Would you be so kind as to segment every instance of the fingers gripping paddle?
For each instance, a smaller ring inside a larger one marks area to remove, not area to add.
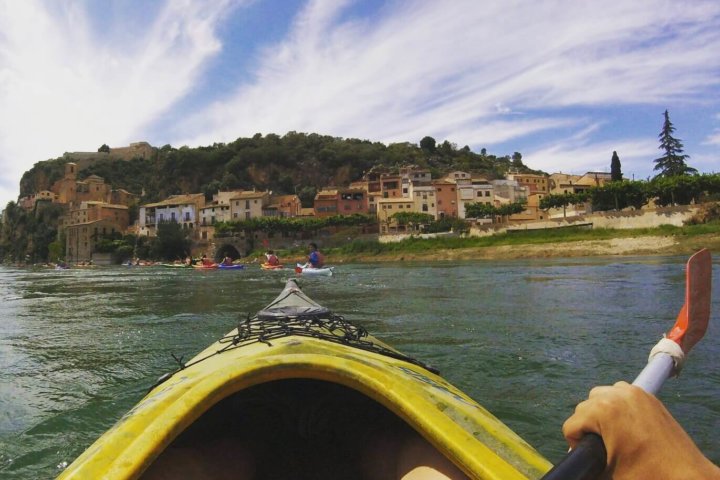
[[[652,349],[648,363],[633,383],[649,393],[657,394],[666,379],[679,373],[685,356],[704,335],[707,329],[710,314],[712,263],[710,252],[704,248],[692,256],[687,262],[685,302],[674,325],[660,342]],[[591,480],[599,477],[606,467],[607,455],[601,436],[590,432],[582,438],[578,445],[540,480]]]

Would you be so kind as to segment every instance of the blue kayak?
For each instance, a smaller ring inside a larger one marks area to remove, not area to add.
[[[242,264],[236,264],[228,265],[218,264],[217,268],[222,269],[244,269],[246,265]]]

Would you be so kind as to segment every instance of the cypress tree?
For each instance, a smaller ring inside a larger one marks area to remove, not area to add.
[[[613,151],[611,162],[611,181],[622,181],[622,175],[620,159],[619,158],[616,151]]]
[[[661,131],[659,135],[660,143],[659,149],[665,152],[665,155],[654,160],[655,164],[654,170],[661,172],[655,177],[671,177],[697,173],[697,170],[687,165],[685,161],[690,156],[683,154],[683,145],[681,141],[673,137],[673,133],[675,129],[670,120],[668,111],[665,109],[664,116],[665,120]]]

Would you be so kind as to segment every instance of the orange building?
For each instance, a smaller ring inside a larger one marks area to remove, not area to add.
[[[58,202],[58,195],[50,191],[44,190],[21,198],[17,201],[19,206],[26,210],[32,210],[35,206],[38,201],[48,201],[52,203]]]
[[[129,216],[128,207],[124,205],[117,205],[94,201],[81,203],[79,208],[70,210],[67,215],[63,217],[62,223],[64,228],[66,240],[66,260],[70,262],[79,262],[90,261],[95,250],[96,243],[104,238],[112,238],[125,232],[129,224]]]
[[[543,175],[512,173],[511,173],[507,175],[507,180],[516,180],[521,187],[528,187],[529,191],[529,194],[549,194],[549,180],[547,176]]]
[[[106,184],[103,178],[96,175],[91,175],[84,180],[78,180],[77,176],[79,169],[76,163],[70,162],[65,165],[65,173],[63,178],[57,181],[52,185],[51,190],[56,196],[56,201],[59,203],[70,204],[71,209],[75,208],[83,202],[90,201],[106,202],[111,204],[130,205],[138,200],[136,195],[121,189],[117,190],[113,190],[109,184]]]
[[[438,218],[450,217],[451,218],[457,218],[458,215],[457,202],[458,197],[457,192],[457,187],[455,183],[447,180],[436,180],[431,183],[436,192],[437,214]]]
[[[363,214],[368,214],[368,195],[366,191],[362,189],[341,188],[339,189],[328,189],[318,192],[315,197],[314,204],[314,212],[316,217],[326,217],[334,215],[349,215],[358,213]]]
[[[285,217],[295,217],[300,216],[302,206],[299,197],[296,195],[292,194],[290,195],[281,195],[271,196],[270,205],[266,208],[275,210],[278,216]]]

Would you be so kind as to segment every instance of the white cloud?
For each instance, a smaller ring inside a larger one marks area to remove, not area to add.
[[[715,128],[713,132],[707,136],[703,143],[707,145],[720,145],[720,128]],[[714,119],[720,121],[720,113],[714,115]]]
[[[604,168],[612,151],[618,148],[625,172],[655,157],[655,139],[619,138],[603,142],[603,123],[611,118],[615,108],[693,102],[716,106],[720,80],[720,5],[717,1],[671,2],[664,0],[599,2],[568,0],[549,2],[502,0],[437,2],[422,0],[390,0],[370,17],[352,17],[348,12],[363,10],[364,4],[356,0],[313,0],[306,4],[282,41],[256,51],[255,63],[233,91],[215,93],[216,102],[198,110],[200,85],[211,60],[233,61],[218,55],[222,48],[218,27],[232,9],[246,0],[167,0],[139,25],[117,25],[112,16],[90,19],[81,0],[0,0],[0,197],[14,198],[20,174],[34,162],[74,150],[91,150],[104,143],[114,146],[145,138],[151,129],[164,143],[198,145],[230,140],[258,132],[279,133],[294,130],[391,142],[416,141],[426,135],[477,148],[541,138],[544,146],[523,145],[524,161],[532,167],[553,170],[553,158],[579,170]],[[711,145],[720,143],[717,132],[704,134]],[[151,9],[138,0],[138,17]],[[194,94],[193,102],[179,102]]]
[[[35,162],[76,150],[92,151],[104,143],[116,147],[143,138],[142,129],[192,88],[204,63],[219,51],[221,45],[215,34],[215,27],[231,6],[227,1],[169,1],[144,32],[118,39],[93,37],[91,22],[79,2],[71,1],[53,4],[54,12],[50,13],[50,5],[37,0],[7,1],[0,3],[0,147],[0,193],[5,201],[17,196],[17,184],[20,174]]]
[[[712,134],[708,136],[704,143],[712,145],[720,145],[720,129],[716,129]]]
[[[628,140],[619,142],[601,142],[589,144],[576,144],[572,142],[561,142],[526,153],[522,158],[525,164],[550,173],[558,172],[580,174],[590,171],[609,172],[612,154],[616,150],[621,161],[623,175],[628,178],[644,179],[652,175],[653,164],[651,159],[656,156],[657,146],[654,141],[646,140]]]
[[[459,142],[486,146],[573,123],[573,117],[565,113],[561,122],[546,111],[563,107],[649,103],[680,98],[689,101],[703,101],[709,88],[718,85],[720,38],[718,2],[671,3],[661,0],[650,2],[522,2],[468,0],[451,2],[398,2],[384,9],[382,18],[374,23],[357,20],[338,23],[341,6],[333,2],[311,2],[285,41],[263,51],[254,82],[243,84],[231,95],[179,124],[176,136],[192,146],[259,132],[311,131],[389,141],[416,141],[424,135],[454,138]],[[510,105],[524,114],[511,123],[506,117]],[[582,128],[587,120],[575,117],[577,128]]]

